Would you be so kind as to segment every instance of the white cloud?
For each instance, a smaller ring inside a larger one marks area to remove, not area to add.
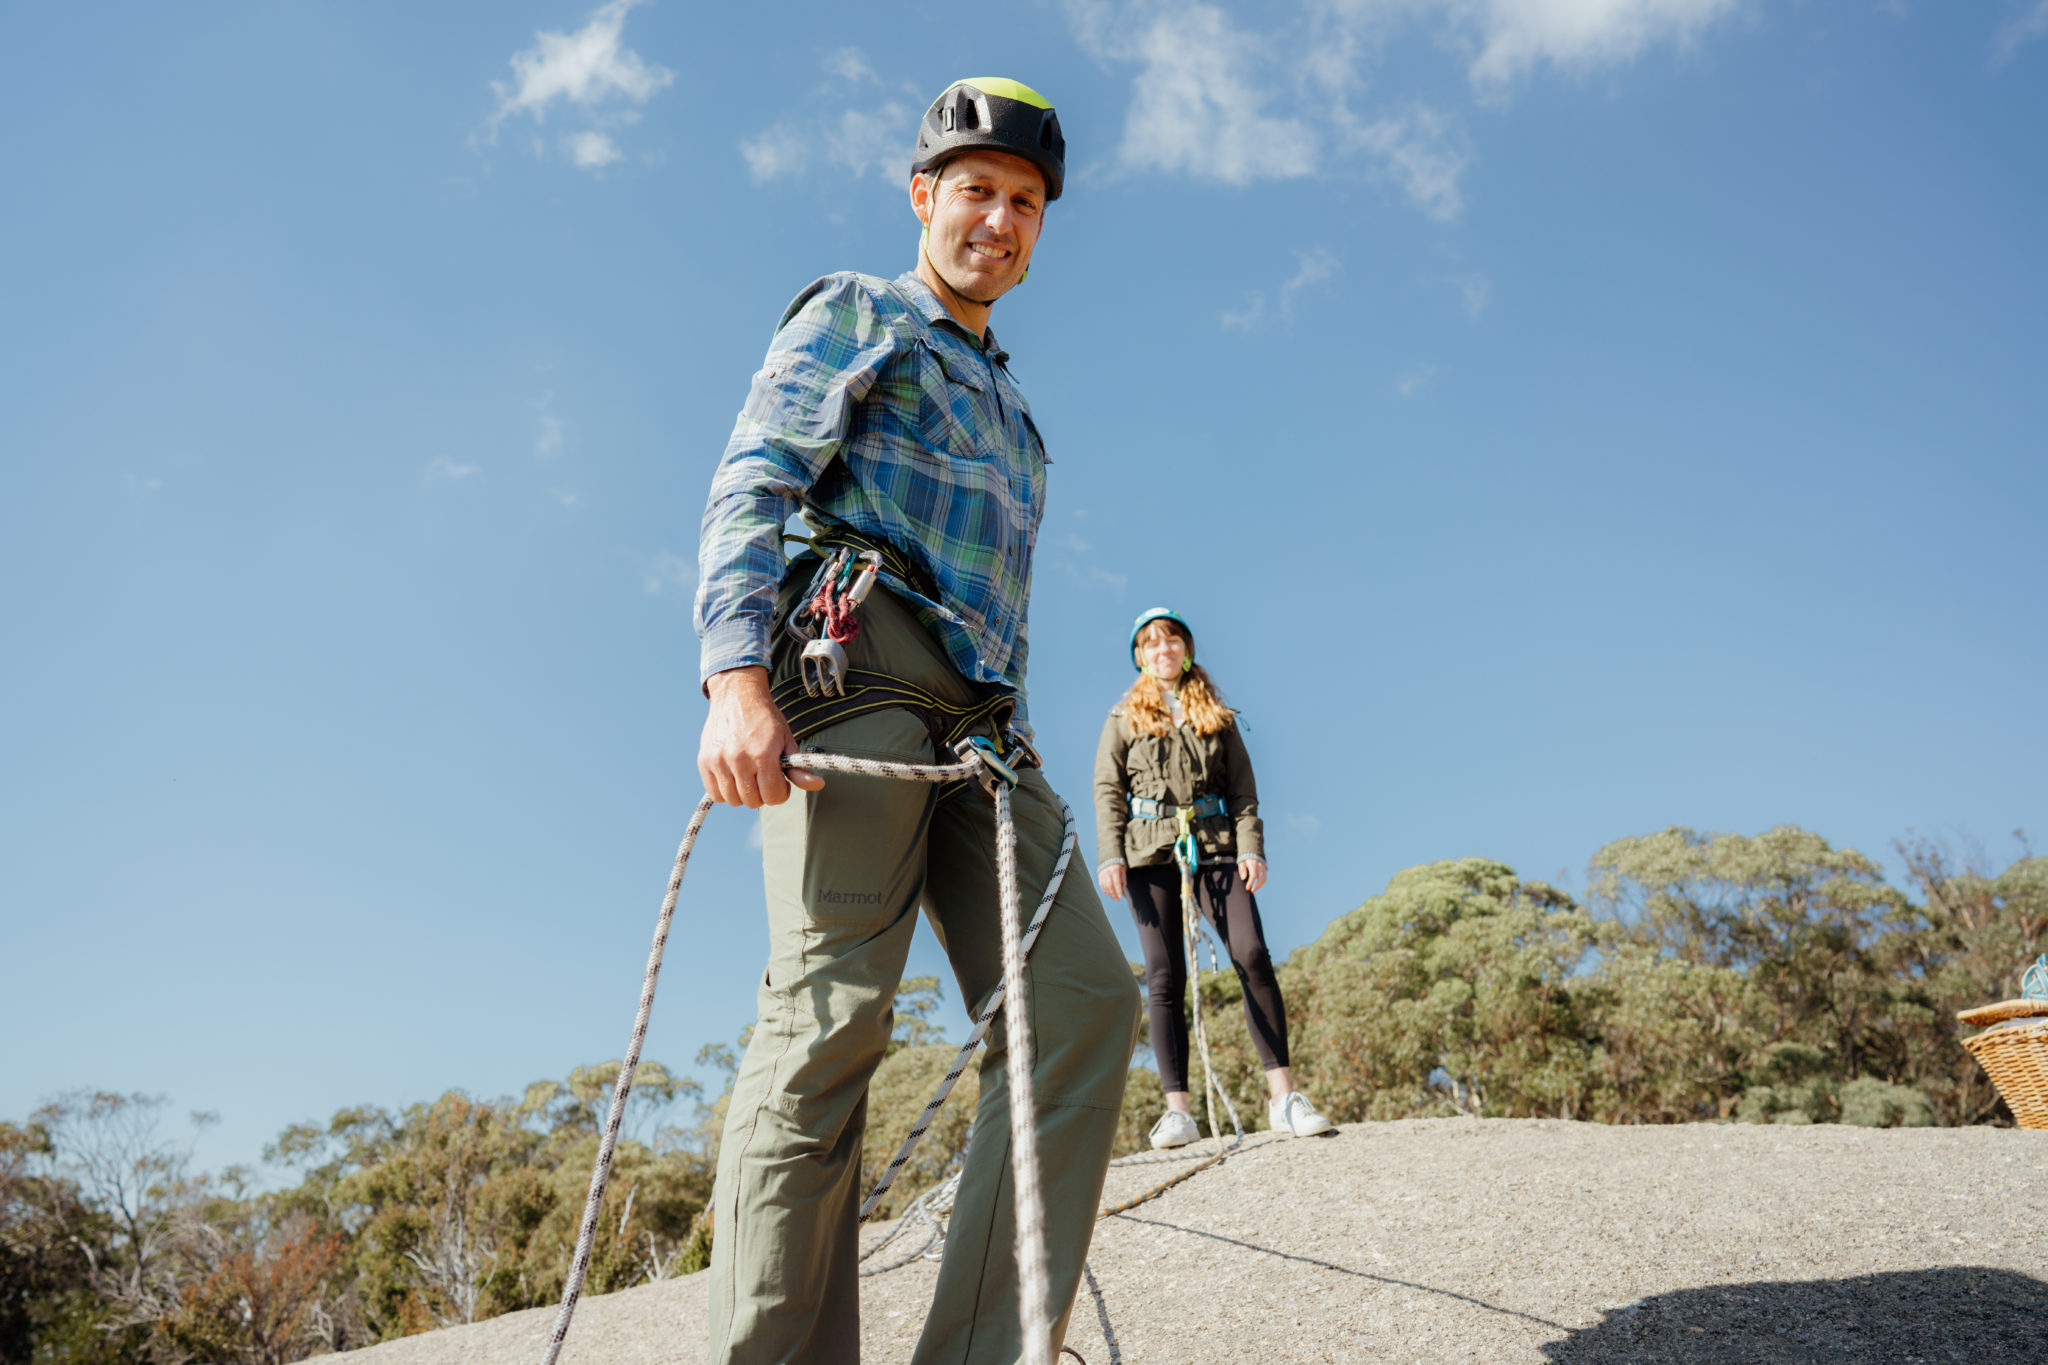
[[[493,81],[490,86],[499,100],[487,126],[493,140],[504,121],[524,114],[543,124],[553,106],[564,104],[583,108],[599,125],[568,136],[564,144],[575,166],[592,172],[623,158],[623,153],[604,127],[633,122],[637,115],[623,105],[643,105],[676,80],[674,72],[645,60],[622,43],[626,14],[645,0],[612,0],[591,12],[583,27],[571,33],[539,31],[534,47],[515,53],[509,61],[515,77],[510,83]]]
[[[549,488],[546,495],[559,505],[565,508],[571,508],[580,504],[580,498],[574,491],[564,488]]]
[[[537,419],[538,431],[533,454],[538,458],[550,459],[560,455],[564,447],[565,429],[561,419],[544,411]]]
[[[765,841],[762,820],[758,810],[749,826],[746,838],[746,846],[750,849],[762,849]]]
[[[1135,6],[1126,14],[1099,3],[1073,3],[1068,7],[1084,46],[1098,57],[1139,63],[1118,158],[1126,168],[1176,172],[1235,185],[1308,175],[1317,169],[1318,145],[1307,123],[1267,112],[1277,95],[1261,79],[1261,65],[1269,65],[1266,40],[1238,28],[1221,8],[1202,3]]]
[[[2001,26],[1994,40],[1994,63],[2001,65],[2011,60],[2019,48],[2028,43],[2048,36],[2048,0],[2037,0],[2032,9]]]
[[[1410,398],[1419,393],[1432,382],[1438,373],[1437,367],[1425,364],[1408,371],[1396,381],[1396,389],[1401,398]]]
[[[648,63],[621,43],[625,15],[644,0],[612,0],[593,12],[583,28],[571,34],[543,31],[536,34],[536,46],[509,59],[517,80],[512,84],[491,83],[501,102],[492,122],[497,123],[517,113],[529,113],[539,122],[557,99],[592,106],[617,97],[640,104],[674,81],[674,72]]]
[[[1483,315],[1491,300],[1491,284],[1484,276],[1476,274],[1466,274],[1454,277],[1450,281],[1459,291],[1463,309],[1468,317],[1476,319]]]
[[[668,550],[661,550],[643,568],[642,581],[643,591],[649,595],[660,596],[691,593],[696,585],[697,575],[694,561]]]
[[[809,161],[810,141],[792,126],[778,125],[740,142],[740,151],[748,166],[750,177],[758,184],[788,175],[794,175],[802,171]]]
[[[1543,65],[1575,73],[1627,62],[1656,44],[1684,45],[1752,0],[1300,0],[1299,7],[1231,10],[1203,0],[1065,0],[1070,25],[1083,48],[1099,60],[1135,66],[1118,165],[1240,185],[1328,171],[1346,155],[1367,158],[1424,213],[1441,221],[1456,218],[1463,208],[1462,180],[1473,159],[1469,141],[1453,116],[1395,95],[1390,112],[1369,118],[1353,112],[1352,100],[1388,79],[1378,70],[1391,39],[1411,28],[1456,54],[1480,99],[1499,104],[1522,76]]]
[[[1437,221],[1452,221],[1462,213],[1463,201],[1459,183],[1472,158],[1468,140],[1451,119],[1419,103],[1403,114],[1381,118],[1352,131],[1351,140],[1377,160],[1383,173],[1400,185],[1411,203]]]
[[[592,130],[579,133],[569,138],[567,144],[574,163],[579,169],[596,170],[623,159],[623,155],[616,143],[607,133]]]
[[[1312,837],[1321,830],[1322,824],[1320,818],[1313,814],[1289,814],[1286,819],[1289,826],[1306,836]]]
[[[437,456],[428,462],[423,471],[423,477],[430,481],[441,481],[454,482],[474,477],[482,472],[480,465],[459,463],[447,456]]]
[[[1128,586],[1128,576],[1106,568],[1095,562],[1092,543],[1077,534],[1069,532],[1060,537],[1059,548],[1065,552],[1056,557],[1056,565],[1067,578],[1085,587],[1107,590],[1113,598],[1121,598]]]
[[[1334,278],[1340,268],[1337,258],[1327,249],[1318,248],[1297,254],[1298,268],[1293,276],[1278,288],[1276,305],[1269,310],[1269,294],[1265,291],[1256,291],[1249,295],[1244,310],[1222,312],[1219,320],[1224,328],[1248,331],[1258,330],[1274,315],[1282,322],[1291,321],[1295,299],[1303,292]]]
[[[1447,27],[1478,48],[1468,67],[1469,80],[1484,93],[1499,95],[1519,76],[1542,63],[1577,71],[1629,62],[1649,47],[1662,43],[1688,45],[1704,28],[1736,11],[1740,0],[1429,0],[1429,7],[1441,11]]]
[[[879,105],[865,108],[844,108],[778,123],[740,142],[739,149],[755,184],[800,175],[819,163],[838,168],[858,178],[874,173],[887,183],[907,183],[919,112],[895,99],[884,99]],[[849,84],[877,83],[879,79],[859,49],[845,48],[828,55],[824,64],[828,73]]]
[[[908,184],[917,117],[907,106],[891,101],[872,112],[844,110],[826,142],[829,159],[858,177],[873,171],[886,181]]]
[[[853,47],[838,49],[826,58],[825,67],[829,73],[850,84],[876,82],[879,78],[861,50]]]

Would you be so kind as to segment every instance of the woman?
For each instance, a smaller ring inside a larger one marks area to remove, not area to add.
[[[1128,894],[1146,960],[1151,1040],[1169,1107],[1149,1136],[1155,1149],[1181,1146],[1201,1136],[1190,1110],[1180,867],[1175,855],[1182,807],[1191,808],[1191,828],[1199,856],[1193,884],[1198,906],[1225,945],[1240,979],[1251,1036],[1265,1070],[1270,1094],[1269,1123],[1272,1130],[1307,1137],[1333,1127],[1291,1083],[1283,1004],[1253,895],[1267,877],[1254,775],[1233,711],[1222,703],[1205,670],[1195,663],[1192,629],[1175,611],[1157,607],[1138,616],[1131,637],[1132,662],[1141,675],[1109,714],[1100,742],[1095,773],[1100,888],[1112,900]]]

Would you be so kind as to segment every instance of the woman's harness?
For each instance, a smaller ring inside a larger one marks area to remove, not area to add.
[[[1131,795],[1127,796],[1130,818],[1172,821],[1178,819],[1183,806],[1176,803]],[[1210,794],[1198,798],[1193,802],[1185,806],[1193,819],[1220,818],[1228,814],[1224,798],[1219,794]]]

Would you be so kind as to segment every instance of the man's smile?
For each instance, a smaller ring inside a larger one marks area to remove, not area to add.
[[[1007,258],[1011,253],[1006,249],[998,247],[987,243],[971,242],[967,244],[972,251],[983,256],[998,259]]]

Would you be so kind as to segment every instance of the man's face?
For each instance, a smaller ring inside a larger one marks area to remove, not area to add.
[[[940,167],[935,184],[932,175],[915,176],[911,188],[912,208],[930,229],[925,251],[943,281],[962,297],[983,304],[992,303],[1022,279],[1042,226],[1046,194],[1041,170],[1024,158],[1002,152],[974,151],[955,156]]]

